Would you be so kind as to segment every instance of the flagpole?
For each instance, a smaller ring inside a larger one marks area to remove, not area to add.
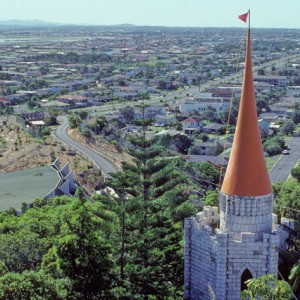
[[[250,10],[249,8],[248,15],[248,28],[250,31]]]

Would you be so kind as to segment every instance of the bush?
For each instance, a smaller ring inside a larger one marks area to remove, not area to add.
[[[285,142],[283,138],[278,137],[274,137],[265,141],[263,145],[265,151],[271,156],[276,155],[281,153],[284,148],[285,150]]]
[[[291,174],[299,183],[300,181],[300,166],[299,163],[296,167],[291,170]]]
[[[44,137],[49,136],[51,133],[50,128],[46,128],[41,131],[41,136]]]
[[[269,143],[269,145],[268,143],[266,147],[265,145],[265,151],[271,156],[275,155],[280,154],[282,150],[280,146],[278,144],[274,143]]]

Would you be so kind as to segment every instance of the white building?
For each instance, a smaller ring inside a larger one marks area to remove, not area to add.
[[[219,114],[223,111],[229,108],[230,104],[230,102],[223,99],[224,98],[218,97],[212,97],[212,93],[207,93],[205,94],[201,94],[197,97],[194,97],[183,101],[180,105],[180,112],[183,113],[190,113],[197,112],[201,113],[205,111],[209,106],[217,110],[215,111]]]
[[[194,133],[194,132],[201,131],[199,130],[203,127],[202,124],[201,119],[198,117],[189,117],[185,119],[182,122],[183,129],[185,134],[190,135]]]
[[[254,81],[259,82],[264,82],[269,84],[272,85],[280,87],[286,87],[287,85],[287,77],[285,76],[269,76],[261,75],[258,75],[254,76]]]

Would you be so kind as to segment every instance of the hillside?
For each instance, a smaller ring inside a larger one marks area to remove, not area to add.
[[[94,167],[83,157],[79,154],[73,151],[68,149],[51,135],[44,138],[34,138],[24,132],[18,125],[9,125],[0,127],[0,173],[4,173],[19,170],[47,165],[54,161],[58,156],[62,165],[70,161],[71,168],[74,172],[74,178],[91,194],[96,187],[103,182],[103,178],[101,176],[101,171]]]

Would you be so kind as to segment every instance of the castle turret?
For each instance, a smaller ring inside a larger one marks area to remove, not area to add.
[[[231,154],[220,193],[220,214],[217,213],[217,208],[207,207],[194,218],[185,219],[185,299],[197,299],[236,300],[240,299],[241,290],[245,288],[245,281],[270,273],[276,273],[278,264],[278,250],[279,240],[276,227],[273,223],[273,194],[266,166],[258,123],[252,72],[250,30],[248,29],[247,49],[245,65],[243,87],[236,129]],[[216,225],[219,220],[220,228]]]
[[[253,232],[271,232],[272,226],[273,194],[266,166],[258,123],[253,81],[251,55],[250,29],[248,29],[248,34],[247,49],[245,65],[243,87],[236,129],[231,153],[220,194],[220,226],[222,230]]]

